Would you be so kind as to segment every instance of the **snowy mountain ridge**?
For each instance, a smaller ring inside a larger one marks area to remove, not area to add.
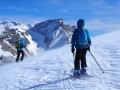
[[[7,55],[14,55],[15,57],[16,53],[15,44],[20,38],[24,38],[26,43],[27,48],[25,49],[26,53],[26,55],[32,55],[36,54],[38,49],[46,50],[51,48],[57,48],[62,46],[70,42],[70,38],[73,30],[74,30],[75,27],[69,26],[71,25],[66,25],[64,24],[62,19],[52,19],[50,20],[44,21],[40,23],[33,25],[28,24],[27,26],[19,23],[17,22],[10,21],[6,22],[7,21],[1,22],[0,23],[0,40],[1,46],[0,44],[1,50],[4,56],[4,52],[8,52],[9,54]]]
[[[52,19],[50,20],[44,21],[40,23],[34,25],[32,28],[28,30],[28,32],[32,37],[35,42],[37,42],[37,46],[40,47],[42,47],[46,49],[55,48],[59,47],[65,44],[70,42],[69,38],[70,38],[72,33],[74,29],[72,26],[68,25],[66,25],[64,24],[62,19]],[[38,38],[36,35],[37,33],[39,36]],[[41,39],[42,41],[39,40]]]
[[[69,43],[70,42],[70,38],[73,31],[75,27],[75,26],[66,25],[64,24],[62,19],[53,19],[45,21],[44,21],[40,23],[33,25],[28,24],[27,26],[17,22],[12,21],[8,21],[0,22],[0,54],[4,56],[4,60],[3,58],[0,63],[2,64],[2,63],[6,62],[6,58],[12,57],[14,58],[14,62],[15,61],[17,50],[16,52],[15,44],[20,38],[24,38],[25,39],[25,43],[26,47],[24,50],[25,52],[25,56],[29,56],[37,54],[39,50],[39,52],[43,52],[44,50],[53,49],[57,48]],[[7,62],[11,62],[11,58],[10,59],[9,58]]]

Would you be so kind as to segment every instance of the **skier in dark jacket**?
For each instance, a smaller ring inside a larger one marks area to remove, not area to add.
[[[76,53],[74,63],[74,76],[76,76],[80,74],[81,73],[87,72],[86,71],[85,67],[87,66],[86,61],[86,54],[87,50],[90,50],[91,41],[90,36],[88,30],[87,30],[83,28],[85,24],[85,21],[83,19],[79,19],[77,22],[77,29],[75,29],[73,33],[71,42],[72,46],[71,50],[74,55],[74,53],[76,47]],[[81,70],[80,67],[80,60],[81,62]]]
[[[20,39],[19,43],[19,47],[17,49],[17,55],[16,62],[20,61],[19,60],[20,55],[21,53],[22,55],[20,59],[22,61],[23,61],[25,53],[24,53],[23,49],[25,46],[25,42],[23,38],[21,39]]]
[[[0,60],[4,59],[3,58],[3,55],[1,55]]]

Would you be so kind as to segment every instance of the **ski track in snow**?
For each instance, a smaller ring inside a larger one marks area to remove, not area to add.
[[[48,51],[43,53],[38,56],[36,56],[29,58],[25,59],[23,62],[15,63],[4,65],[0,67],[0,74],[1,72],[0,79],[0,90],[120,90],[120,70],[119,65],[120,67],[120,62],[119,57],[120,59],[120,53],[118,49],[111,45],[97,44],[93,44],[93,46],[91,46],[91,51],[94,56],[101,67],[105,73],[103,74],[102,72],[93,58],[89,52],[87,52],[87,64],[88,62],[87,74],[83,75],[84,74],[81,74],[81,78],[75,80],[75,79],[70,77],[69,74],[72,74],[73,68],[74,67],[73,62],[73,56],[70,50],[71,50],[70,45],[67,45],[61,48],[54,50]]]

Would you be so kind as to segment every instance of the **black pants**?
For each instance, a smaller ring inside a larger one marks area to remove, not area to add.
[[[21,59],[22,61],[23,59],[25,54],[23,50],[17,50],[17,56],[16,61],[19,61],[20,54],[22,54]]]
[[[85,66],[87,66],[86,61],[86,55],[87,49],[77,49],[76,52],[76,54],[74,62],[74,68],[75,70],[80,69],[80,60],[81,62],[81,68]]]

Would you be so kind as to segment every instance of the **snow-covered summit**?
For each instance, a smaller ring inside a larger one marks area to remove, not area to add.
[[[22,31],[27,30],[29,28],[26,25],[24,25],[17,22],[14,22],[14,21],[4,21],[4,22],[0,22],[0,25],[1,27],[9,27],[9,29],[19,29],[19,30],[22,30]],[[22,30],[23,29],[23,30]]]
[[[53,19],[45,21],[44,21],[40,23],[36,24],[29,30],[28,31],[28,32],[32,37],[35,42],[37,42],[37,46],[40,47],[42,47],[46,49],[51,48],[56,48],[61,46],[67,43],[69,43],[69,39],[73,30],[73,29],[70,25],[66,25],[63,23],[63,19]]]

